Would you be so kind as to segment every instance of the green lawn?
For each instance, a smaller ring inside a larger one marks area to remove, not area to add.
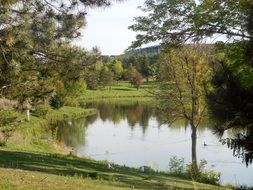
[[[105,89],[93,90],[86,90],[85,93],[77,97],[80,101],[85,101],[102,99],[123,98],[143,98],[152,97],[152,94],[150,93],[157,83],[155,82],[145,83],[138,89],[134,88],[129,82],[121,82],[123,81],[115,83],[112,87],[106,87]]]
[[[143,173],[137,170],[137,169],[113,165],[113,169],[109,169],[106,162],[97,161],[69,156],[66,156],[55,154],[9,151],[0,150],[0,188],[4,189],[75,189],[134,189],[155,189],[159,190],[172,189],[180,189],[187,190],[185,189],[220,190],[226,189],[225,187],[214,186],[198,183],[177,178],[161,173],[157,173],[153,172],[149,173]]]

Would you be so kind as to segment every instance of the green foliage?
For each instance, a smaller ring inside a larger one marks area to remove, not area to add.
[[[77,96],[84,93],[87,88],[87,85],[85,81],[83,80],[85,79],[81,79],[77,81],[65,81],[65,86],[67,93],[67,95],[73,96]]]
[[[88,89],[89,89],[93,90],[98,89],[99,85],[99,81],[100,83],[99,78],[100,72],[94,69],[89,69],[91,70],[87,70],[85,73],[85,80],[87,84]]]
[[[204,183],[216,185],[219,185],[220,182],[220,178],[221,174],[212,170],[209,171],[201,172],[202,173],[198,176],[197,181]]]
[[[178,158],[175,156],[174,156],[170,158],[169,167],[169,173],[176,176],[180,176],[188,179],[192,179],[202,183],[212,184],[215,185],[219,185],[220,181],[220,173],[216,172],[212,170],[205,170],[205,165],[208,163],[204,160],[201,160],[199,165],[198,172],[196,172],[193,166],[193,164],[185,164],[185,160],[182,158],[183,159]]]
[[[77,96],[72,97],[71,95],[71,97],[67,96],[68,97],[65,97],[64,101],[64,105],[68,106],[75,107],[81,106],[80,103],[76,97]]]
[[[24,118],[20,118],[20,114],[18,114],[18,113],[14,111],[10,111],[0,110],[0,125],[1,127],[6,126],[10,126],[14,127],[20,125],[21,122],[23,122]]]
[[[220,178],[221,174],[218,172],[211,170],[205,170],[205,165],[206,167],[207,161],[205,160],[201,160],[198,167],[198,171],[196,171],[194,167],[195,167],[194,164],[188,164],[186,170],[186,171],[190,177],[199,182],[210,184],[217,185],[221,184],[220,183]]]
[[[216,0],[212,1],[208,0],[204,0],[197,3],[195,0],[146,0],[141,10],[145,12],[145,16],[135,17],[135,24],[129,27],[131,29],[140,33],[136,36],[136,40],[132,45],[133,48],[149,42],[155,42],[160,41],[166,45],[177,44],[181,44],[190,41],[198,41],[207,37],[211,37],[216,34],[223,35],[229,38],[244,39],[252,39],[252,14],[253,4],[251,0],[228,0],[224,1]]]
[[[113,83],[113,73],[109,70],[105,68],[103,68],[100,73],[100,83],[103,87],[107,86],[111,86]]]
[[[35,106],[33,111],[32,112],[33,115],[35,116],[44,118],[49,112],[51,109],[50,105],[49,105],[45,103],[43,104],[39,104]]]
[[[20,113],[18,113],[12,110],[13,111],[0,110],[0,146],[6,146],[7,142],[8,141],[11,136],[12,138],[12,136],[18,126],[19,127],[24,121],[25,123],[25,117]]]
[[[116,60],[113,62],[112,69],[113,70],[115,79],[118,80],[122,77],[123,71],[124,70],[123,67],[122,62],[118,60]]]
[[[141,74],[133,67],[130,67],[128,71],[128,77],[130,84],[131,84],[138,89],[139,89],[140,86],[143,82],[143,78]]]
[[[173,49],[168,52],[163,54],[160,60],[160,80],[162,81],[158,91],[155,93],[160,105],[159,107],[164,115],[165,120],[170,123],[175,121],[179,119],[185,119],[191,123],[192,127],[197,127],[203,119],[206,114],[205,89],[210,88],[210,82],[212,74],[210,65],[212,58],[212,54],[208,47],[201,45],[191,45],[191,46]]]
[[[211,115],[215,121],[216,125],[215,129],[221,133],[228,128],[235,127],[251,127],[253,114],[252,109],[252,98],[253,96],[252,91],[253,79],[252,64],[251,55],[249,54],[252,49],[251,42],[239,42],[241,43],[225,44],[217,44],[216,49],[217,53],[222,54],[222,55],[217,62],[214,68],[214,75],[212,81],[212,88],[208,92],[207,97],[209,109]]]
[[[100,53],[96,48],[89,52],[81,48],[73,46],[70,42],[80,36],[80,30],[86,25],[85,18],[86,11],[88,7],[98,7],[110,5],[110,1],[94,0],[96,1],[79,1],[62,3],[58,1],[46,1],[30,0],[28,1],[1,1],[0,6],[0,21],[1,25],[0,34],[0,93],[7,98],[19,100],[19,108],[24,110],[24,103],[29,101],[31,105],[42,104],[40,103],[47,102],[51,99],[51,104],[56,108],[62,107],[66,93],[61,90],[59,91],[56,81],[60,81],[65,84],[64,88],[69,88],[68,83],[72,84],[72,88],[67,89],[68,92],[77,93],[77,89],[73,86],[83,79],[84,72],[90,65],[94,65],[97,61]]]
[[[66,95],[66,92],[63,82],[62,82],[58,80],[56,81],[55,82],[55,95],[54,93],[50,100],[50,104],[53,108],[58,109],[64,105],[64,99]]]
[[[50,104],[54,109],[58,109],[62,107],[64,104],[64,97],[58,94],[56,94],[52,96],[50,100]]]
[[[185,162],[184,158],[177,158],[177,156],[174,156],[170,158],[169,164],[168,168],[169,166],[169,173],[174,175],[178,175],[183,173],[184,171],[185,173]]]

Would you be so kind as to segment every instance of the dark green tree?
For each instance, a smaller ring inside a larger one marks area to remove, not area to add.
[[[90,0],[86,1],[80,0],[66,2],[51,0],[30,0],[24,1],[10,0],[0,1],[0,76],[0,84],[1,94],[9,98],[19,99],[21,106],[28,97],[34,101],[38,99],[44,99],[51,96],[54,92],[54,81],[63,76],[62,80],[72,79],[75,80],[81,76],[80,69],[90,64],[88,52],[79,50],[69,43],[80,36],[80,29],[86,25],[85,16],[89,7],[108,6],[111,1],[103,0]],[[66,72],[68,68],[70,72]]]

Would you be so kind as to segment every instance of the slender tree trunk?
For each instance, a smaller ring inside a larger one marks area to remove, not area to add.
[[[196,148],[197,142],[197,131],[196,127],[192,124],[191,123],[191,128],[192,132],[191,136],[192,144],[192,167],[193,171],[191,172],[197,173],[198,171],[197,156]]]

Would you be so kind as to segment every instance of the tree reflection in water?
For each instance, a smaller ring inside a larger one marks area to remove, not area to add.
[[[149,119],[156,114],[152,106],[136,102],[124,104],[112,103],[106,103],[100,102],[102,103],[91,103],[87,105],[87,107],[92,108],[96,108],[99,112],[99,117],[100,117],[102,121],[111,121],[115,124],[119,124],[122,120],[126,120],[133,131],[138,124],[142,129],[144,135],[149,125]]]
[[[86,130],[87,128],[86,127],[88,123],[86,118],[79,118],[81,119],[70,120],[58,122],[59,123],[55,125],[51,128],[53,136],[54,136],[56,140],[64,144],[69,147],[76,147],[80,145],[84,145],[85,143]]]

